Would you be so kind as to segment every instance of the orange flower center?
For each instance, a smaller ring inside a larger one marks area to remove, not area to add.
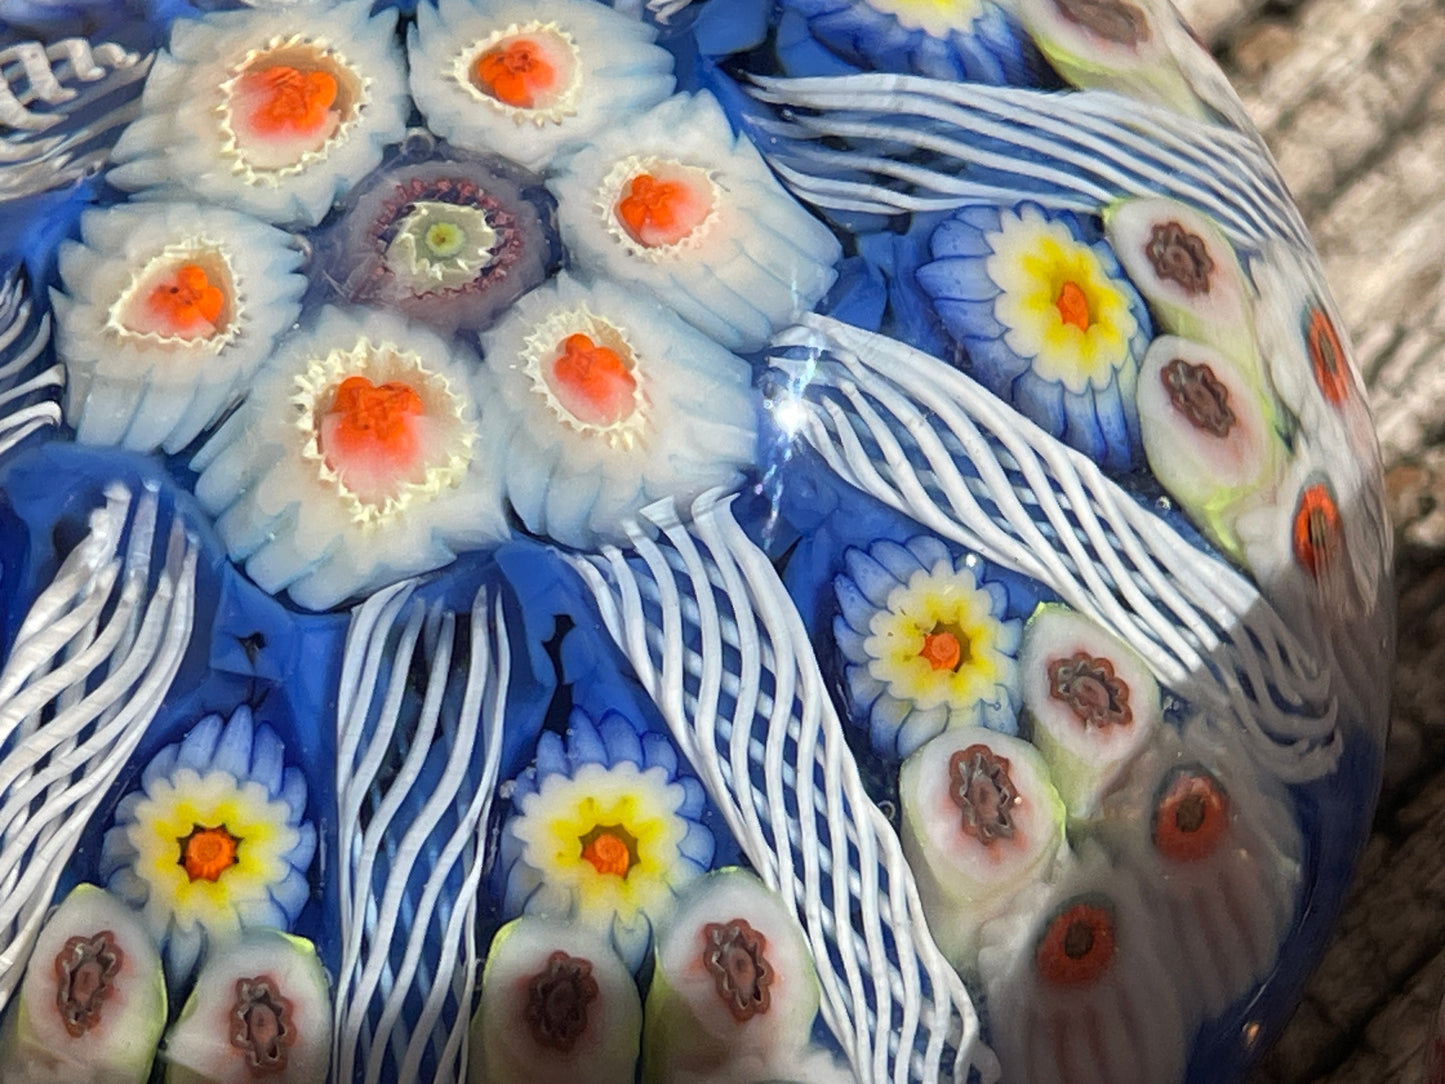
[[[1107,974],[1113,961],[1116,945],[1115,927],[1112,915],[1105,907],[1082,902],[1068,907],[1057,915],[1049,925],[1036,949],[1035,960],[1039,974],[1048,982],[1057,986],[1079,988],[1091,985]]]
[[[644,243],[643,237],[648,228],[665,232],[675,229],[678,218],[678,203],[689,194],[685,185],[675,181],[661,181],[648,174],[644,173],[632,178],[617,206],[618,217],[634,240]]]
[[[473,74],[478,88],[504,104],[516,108],[530,109],[537,107],[538,99],[555,90],[558,80],[558,71],[547,58],[541,45],[532,39],[521,37],[502,42],[478,56],[474,64]]]
[[[255,71],[248,71],[242,76],[241,88],[251,106],[249,121],[251,127],[260,134],[279,136],[312,135],[326,126],[338,93],[338,84],[334,76],[324,71],[302,71],[286,65],[277,65]]]
[[[1309,314],[1306,330],[1307,345],[1314,376],[1321,391],[1327,400],[1336,406],[1348,400],[1350,389],[1350,379],[1343,345],[1333,324],[1327,315],[1320,308],[1313,308]]]
[[[709,184],[703,171],[692,167],[663,163],[659,175],[647,172],[638,173],[626,182],[614,207],[614,214],[623,231],[635,242],[647,248],[664,247],[681,243],[706,220],[711,205]]]
[[[1064,282],[1055,304],[1063,323],[1074,326],[1081,332],[1087,332],[1091,322],[1087,297],[1078,284],[1070,280]]]
[[[1341,514],[1326,485],[1317,483],[1307,487],[1301,495],[1292,526],[1292,547],[1296,561],[1316,580],[1334,563],[1341,545]]]
[[[927,661],[931,668],[936,671],[956,671],[964,659],[964,648],[959,636],[954,632],[941,626],[924,636],[923,646],[919,653],[920,657]]]
[[[1229,802],[1227,796],[1212,777],[1202,770],[1191,770],[1180,773],[1167,787],[1155,806],[1152,830],[1153,844],[1164,856],[1179,862],[1193,862],[1207,857],[1216,850],[1229,824]]]
[[[180,854],[178,864],[182,866],[191,882],[205,880],[213,883],[219,880],[223,873],[238,862],[237,851],[241,840],[230,833],[224,825],[209,827],[195,824],[191,833],[178,839]]]
[[[147,296],[147,306],[151,313],[168,330],[175,334],[197,334],[215,325],[223,310],[225,298],[221,290],[211,283],[204,268],[192,263],[186,263],[177,268],[167,281],[163,281],[153,288]]]
[[[589,863],[599,874],[615,876],[625,879],[637,859],[637,840],[620,825],[596,826],[579,840],[582,859]]]
[[[326,419],[333,423],[328,429],[329,452],[337,452],[344,456],[382,457],[399,462],[408,462],[416,455],[417,439],[412,420],[423,413],[423,403],[416,391],[404,382],[390,382],[377,386],[363,376],[346,377],[337,389]]]
[[[552,381],[554,389],[564,406],[582,421],[603,427],[629,417],[635,407],[636,380],[617,351],[597,343],[586,334],[577,333],[568,336],[561,344],[560,353],[552,367]]]

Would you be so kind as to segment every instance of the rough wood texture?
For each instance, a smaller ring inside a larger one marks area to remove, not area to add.
[[[1445,986],[1445,561],[1445,246],[1445,0],[1181,0],[1181,9],[1219,57],[1273,151],[1311,226],[1370,387],[1396,525],[1400,645],[1384,794],[1347,909],[1300,1009],[1253,1084],[1414,1084],[1424,1079],[1425,1050]]]

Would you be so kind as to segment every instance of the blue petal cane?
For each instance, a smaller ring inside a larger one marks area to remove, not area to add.
[[[780,891],[807,934],[823,995],[823,1015],[861,1079],[873,1081],[964,1081],[973,1066],[985,1080],[997,1079],[992,1053],[979,1041],[977,1020],[966,989],[929,937],[915,883],[895,832],[865,790],[802,622],[766,554],[751,541],[733,518],[729,498],[713,491],[697,499],[685,526],[669,500],[649,507],[630,532],[635,559],[610,546],[599,555],[568,557],[593,593],[609,633],[622,650],[763,880]]]
[[[33,41],[21,42],[0,50],[0,199],[12,199],[68,185],[104,167],[116,133],[139,116],[141,87],[153,56],[143,56],[110,42],[92,44],[84,38],[74,37],[46,44]]]
[[[335,1006],[333,1080],[453,1082],[468,1062],[468,1025],[480,962],[476,934],[480,878],[489,856],[485,829],[499,773],[511,654],[502,608],[482,588],[473,601],[464,649],[456,615],[413,597],[415,580],[380,591],[354,610],[345,650],[337,710],[337,782],[342,955]],[[407,693],[414,663],[426,667],[426,683],[421,697]]]
[[[0,673],[0,1011],[12,996],[64,870],[86,826],[161,708],[190,642],[193,627],[198,544],[174,518],[158,571],[153,569],[160,516],[158,492],[147,486],[137,502],[130,490],[117,482],[106,491],[105,505],[91,513],[88,535],[72,550],[27,612]]]
[[[759,145],[770,147],[769,162],[796,196],[819,208],[888,215],[909,212],[951,210],[969,202],[995,202],[1009,206],[1026,197],[1052,210],[1094,214],[1104,205],[1127,196],[1169,195],[1213,217],[1234,243],[1248,245],[1276,236],[1308,246],[1308,233],[1264,147],[1255,137],[1100,90],[1060,94],[1022,88],[963,84],[912,76],[871,73],[846,76],[788,79],[754,76],[754,97],[786,113],[787,120],[761,121]],[[925,155],[921,165],[908,149]]]
[[[1146,660],[1162,684],[1198,702],[1248,735],[1251,749],[1278,777],[1295,783],[1317,778],[1333,769],[1342,749],[1338,704],[1328,665],[1304,646],[1260,592],[1236,570],[1198,549],[1107,477],[1091,462],[1012,411],[968,376],[904,343],[820,316],[778,337],[773,356],[779,387],[770,398],[778,424],[789,437],[801,437],[846,481],[940,534],[1049,587],[1068,603],[1115,632]]]
[[[0,288],[0,456],[4,455],[33,433],[57,426],[62,418],[59,396],[65,381],[64,366],[48,357],[46,349],[51,340],[51,315],[34,306],[29,277],[23,266],[16,266],[6,276]]]

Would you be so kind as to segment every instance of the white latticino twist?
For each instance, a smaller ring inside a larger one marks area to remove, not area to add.
[[[341,955],[334,1019],[333,1080],[452,1082],[463,1078],[468,1058],[468,1025],[479,966],[476,925],[480,881],[487,858],[485,830],[498,775],[511,654],[500,602],[490,607],[485,589],[476,596],[464,637],[458,635],[458,616],[413,598],[414,580],[381,591],[353,611],[337,695],[337,772]],[[425,690],[419,698],[408,689],[414,666],[425,669]]]
[[[43,355],[51,337],[50,313],[37,311],[32,300],[28,277],[22,267],[15,267],[0,285],[0,457],[33,433],[59,424],[62,414],[59,396],[65,382],[64,366],[57,362],[45,366]]]
[[[77,36],[48,44],[30,41],[0,49],[0,199],[14,199],[67,184],[104,166],[116,131],[138,117],[141,87],[151,60],[113,43],[93,44]]]
[[[141,740],[168,693],[190,641],[193,626],[198,545],[174,519],[160,568],[154,571],[159,495],[149,488],[142,493],[127,533],[133,495],[118,484],[106,493],[106,504],[91,514],[88,535],[69,553],[25,616],[0,676],[0,1011],[14,993],[61,876],[87,824]]]
[[[892,826],[865,791],[804,626],[769,560],[734,521],[728,497],[712,492],[696,500],[686,526],[669,502],[647,508],[631,533],[634,558],[611,546],[600,554],[568,558],[590,587],[610,634],[628,658],[756,870],[784,898],[806,933],[818,970],[824,1018],[846,1052],[858,1079],[875,1084],[967,1079],[972,1065],[986,1081],[996,1079],[996,1063],[979,1039],[977,1020],[966,989],[928,935],[915,883]]]
[[[1253,135],[1193,119],[1107,91],[1082,91],[1064,95],[1031,89],[989,86],[886,73],[789,79],[755,76],[754,97],[787,112],[785,119],[758,121],[769,163],[798,197],[814,206],[832,210],[890,215],[918,211],[945,211],[973,201],[1013,205],[1026,198],[1054,210],[1094,214],[1104,205],[1123,197],[1168,195],[1211,215],[1234,241],[1250,245],[1271,237],[1288,238],[1309,249],[1308,233],[1266,149]]]
[[[1249,735],[1253,752],[1279,777],[1297,783],[1331,771],[1342,748],[1330,670],[1303,645],[1253,585],[1227,564],[1204,553],[1104,475],[1092,461],[1044,432],[958,370],[901,342],[815,314],[777,338],[773,354],[779,377],[768,402],[783,435],[804,439],[840,477],[941,535],[1053,589],[1064,601],[1113,630],[1146,660],[1162,684],[1231,719]]]

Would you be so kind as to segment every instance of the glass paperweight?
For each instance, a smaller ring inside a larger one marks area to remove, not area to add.
[[[1391,653],[1390,543],[1366,398],[1306,231],[1272,161],[1213,62],[1163,0],[252,0],[0,0],[0,1081],[926,1082],[1159,1084],[1239,1080],[1284,1024],[1338,907],[1379,786]]]

